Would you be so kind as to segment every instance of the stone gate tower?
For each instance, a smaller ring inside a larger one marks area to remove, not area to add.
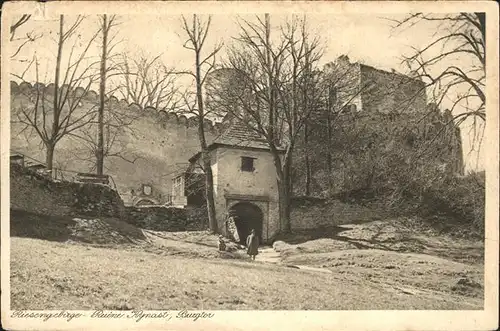
[[[243,241],[252,229],[256,230],[263,243],[269,242],[279,231],[278,189],[276,178],[276,172],[273,157],[266,141],[243,123],[233,120],[224,131],[209,146],[214,184],[214,191],[218,232],[223,234],[228,235],[225,216],[229,213],[234,215],[239,238]],[[201,171],[197,164],[201,165],[201,153],[197,153],[190,159],[191,171]]]

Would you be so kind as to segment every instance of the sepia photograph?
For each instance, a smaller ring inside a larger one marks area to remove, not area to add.
[[[2,10],[2,307],[8,309],[10,321],[24,317],[42,326],[48,319],[67,321],[81,316],[71,311],[88,311],[86,317],[96,320],[113,319],[216,320],[220,311],[485,311],[488,292],[498,307],[498,14],[498,7],[479,2],[470,11],[444,6],[386,9],[360,10],[363,4],[324,4],[337,9],[321,10],[313,2],[294,7],[291,3],[248,4],[192,4],[177,10],[161,10],[138,0],[135,5],[116,2],[96,4],[83,11],[49,3]],[[489,259],[485,247],[489,241],[495,251]],[[489,284],[485,265],[491,266]],[[53,315],[32,311],[56,311]]]

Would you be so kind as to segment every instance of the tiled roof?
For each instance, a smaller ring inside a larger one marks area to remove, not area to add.
[[[212,141],[208,147],[210,149],[214,148],[218,145],[247,148],[270,150],[267,140],[263,137],[259,135],[256,131],[249,128],[243,123],[239,121],[229,121],[225,123],[226,127],[219,136],[218,136]],[[200,156],[202,152],[198,152],[189,159],[191,163],[196,161]],[[284,151],[284,148],[278,147],[278,151]]]
[[[234,121],[233,123],[229,124],[227,128],[217,137],[213,140],[212,144],[218,144],[234,146],[264,149],[269,149],[269,146],[265,138],[259,135],[256,131],[249,128],[245,124],[238,121]]]

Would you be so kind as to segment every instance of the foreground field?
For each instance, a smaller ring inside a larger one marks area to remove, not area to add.
[[[251,263],[241,251],[221,254],[215,250],[216,237],[204,233],[184,234],[146,233],[146,240],[141,244],[102,247],[76,242],[57,242],[28,238],[13,237],[11,241],[11,309],[265,309],[312,309],[335,310],[360,309],[483,309],[483,263],[465,263],[433,255],[368,248],[347,247],[337,239],[318,239],[296,244],[277,243],[278,260],[266,259],[272,248],[264,248],[257,261]],[[311,266],[328,272],[297,269],[297,266]]]

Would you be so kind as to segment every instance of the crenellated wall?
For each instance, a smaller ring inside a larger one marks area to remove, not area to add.
[[[197,118],[186,116],[180,111],[177,113],[169,112],[151,107],[145,107],[144,109],[139,105],[135,103],[129,103],[125,100],[111,96],[106,102],[112,106],[118,108],[123,111],[127,111],[132,114],[136,114],[140,112],[145,116],[155,120],[160,124],[176,124],[188,127],[197,126]],[[45,90],[43,92],[50,96],[54,95],[54,84],[45,85],[40,83],[31,84],[27,82],[23,82],[20,84],[14,81],[10,81],[11,91],[11,100],[20,97],[25,97],[34,96],[37,88]],[[99,97],[96,91],[90,90],[86,90],[80,86],[69,92],[71,97],[80,98],[82,102],[94,105],[99,102]],[[204,121],[205,129],[212,134],[218,132],[221,123],[213,122],[207,119]],[[67,85],[64,85],[59,89],[65,91]]]
[[[111,175],[121,195],[127,195],[142,184],[153,184],[162,194],[167,195],[171,193],[171,175],[185,164],[192,155],[199,151],[198,127],[196,118],[147,107],[143,110],[138,104],[130,104],[126,101],[111,97],[106,102],[107,108],[131,120],[130,130],[124,130],[118,134],[113,153],[118,155],[105,158],[105,173]],[[33,107],[37,89],[45,94],[47,101],[46,106],[49,107],[54,93],[54,85],[33,84],[11,82],[11,149],[40,161],[45,162],[45,150],[38,135],[34,131],[24,130],[25,125],[16,122],[16,113],[22,108]],[[88,172],[92,171],[94,159],[89,152],[88,144],[75,137],[66,136],[57,143],[54,160],[54,167],[79,172]],[[98,103],[98,94],[91,90],[85,91],[82,87],[69,92],[70,97],[77,101],[81,96],[81,104],[75,111],[74,116],[79,116],[95,108]],[[205,120],[206,138],[208,142],[212,141],[222,128],[220,124]],[[68,88],[63,85],[62,89]]]

